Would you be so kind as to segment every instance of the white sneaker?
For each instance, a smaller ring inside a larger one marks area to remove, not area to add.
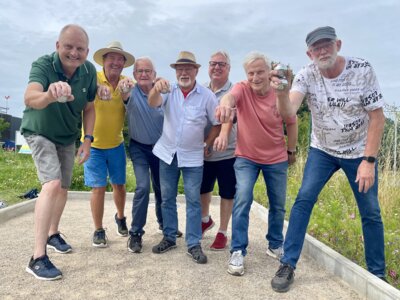
[[[228,273],[235,276],[242,276],[244,273],[244,264],[243,266],[244,261],[244,257],[241,250],[237,250],[239,251],[234,251],[231,255],[229,262],[228,269]]]
[[[266,252],[266,254],[275,259],[280,260],[280,259],[283,255],[283,247],[275,248],[277,249],[271,249],[269,246]]]

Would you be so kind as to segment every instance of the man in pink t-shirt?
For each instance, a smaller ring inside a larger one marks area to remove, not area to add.
[[[267,189],[267,195],[269,200],[268,231],[266,237],[268,243],[267,254],[275,258],[279,259],[282,254],[283,234],[282,235],[285,211],[286,188],[288,164],[295,162],[295,152],[297,140],[297,121],[295,116],[284,120],[280,115],[276,105],[277,97],[274,89],[270,88],[270,80],[269,76],[270,64],[268,60],[261,52],[250,52],[243,63],[248,80],[237,83],[228,94],[223,97],[216,112],[216,117],[221,122],[226,122],[231,118],[233,110],[236,109],[237,121],[237,144],[235,154],[237,158],[234,165],[235,173],[237,180],[236,191],[232,215],[232,230],[231,255],[228,268],[228,273],[239,276],[244,274],[243,260],[247,252],[248,238],[249,214],[253,198],[253,188],[261,170]],[[217,150],[223,149],[227,142],[220,138],[213,144]],[[287,143],[285,140],[283,123],[286,123]]]

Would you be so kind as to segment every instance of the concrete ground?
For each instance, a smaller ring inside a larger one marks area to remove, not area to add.
[[[183,299],[308,299],[363,299],[358,293],[342,280],[326,271],[312,260],[304,256],[300,259],[292,289],[288,293],[278,294],[271,289],[270,282],[279,265],[278,261],[266,256],[266,215],[262,218],[252,210],[250,220],[249,241],[248,254],[245,259],[245,275],[241,277],[230,276],[227,272],[229,250],[216,252],[209,249],[218,228],[216,226],[206,234],[202,242],[203,249],[208,257],[208,263],[204,265],[195,264],[186,253],[185,239],[181,238],[177,240],[178,248],[162,254],[153,254],[150,248],[161,240],[162,236],[157,231],[158,227],[155,218],[154,203],[150,203],[147,225],[145,229],[143,254],[134,254],[127,251],[127,238],[117,236],[113,218],[115,211],[113,202],[108,199],[105,205],[104,226],[108,228],[109,247],[102,249],[92,247],[91,242],[93,230],[88,193],[72,193],[65,209],[60,228],[73,248],[73,252],[68,254],[59,254],[49,250],[49,255],[54,264],[63,271],[63,280],[48,282],[38,280],[26,272],[25,268],[33,251],[33,212],[18,215],[5,222],[0,222],[0,299]],[[179,228],[185,232],[185,203],[182,197],[178,199]],[[211,206],[212,215],[218,226],[219,214],[219,200],[214,199]],[[130,213],[132,202],[129,194],[126,207],[126,214],[131,222]]]

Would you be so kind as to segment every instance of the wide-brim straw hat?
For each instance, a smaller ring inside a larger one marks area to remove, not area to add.
[[[109,53],[116,53],[120,54],[124,56],[126,60],[125,61],[124,68],[128,67],[134,64],[135,60],[134,56],[128,52],[124,51],[121,43],[117,41],[112,41],[106,48],[102,48],[96,51],[93,56],[94,61],[100,65],[103,66],[103,56]]]
[[[188,51],[181,51],[178,56],[177,62],[170,64],[171,67],[175,69],[177,65],[181,65],[188,64],[196,66],[197,68],[201,67],[201,65],[196,63],[196,59],[193,53],[192,53]]]

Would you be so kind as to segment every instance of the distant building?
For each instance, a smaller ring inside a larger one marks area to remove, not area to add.
[[[3,118],[6,122],[10,123],[10,126],[5,130],[1,133],[1,136],[0,141],[3,141],[10,140],[15,142],[16,138],[15,133],[20,130],[20,129],[22,118],[14,117],[10,115],[2,113],[0,113],[0,118]]]

